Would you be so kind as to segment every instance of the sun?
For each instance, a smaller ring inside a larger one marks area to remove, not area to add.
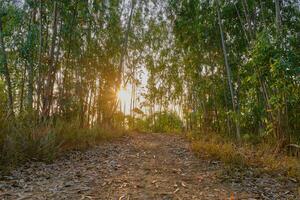
[[[117,95],[119,100],[123,103],[131,102],[130,101],[131,96],[129,91],[124,88],[121,88]]]

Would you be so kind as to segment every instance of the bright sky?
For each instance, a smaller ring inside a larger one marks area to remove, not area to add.
[[[126,115],[130,114],[130,107],[132,92],[132,85],[130,84],[126,84],[128,85],[124,88],[121,88],[121,89],[118,94],[118,97],[121,103],[122,113],[123,111]],[[142,73],[140,74],[141,80],[140,78],[141,83],[136,90],[137,94],[136,95],[139,99],[139,101],[136,100],[136,105],[134,106],[138,107],[141,102],[145,100],[141,94],[143,92],[145,92],[145,88],[147,84],[148,78],[148,73],[146,69],[144,68],[142,68]]]

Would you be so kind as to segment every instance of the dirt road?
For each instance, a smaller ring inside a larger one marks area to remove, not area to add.
[[[86,152],[72,152],[62,158],[56,160],[53,164],[35,163],[28,164],[17,170],[0,182],[0,199],[87,199],[114,199],[118,200],[137,199],[143,200],[158,199],[166,200],[177,199],[184,199],[188,200],[195,199],[225,199],[234,195],[236,199],[297,199],[297,184],[291,180],[281,180],[266,174],[258,174],[251,170],[236,170],[229,175],[222,163],[195,157],[191,151],[188,142],[182,137],[158,134],[138,134],[112,142],[102,144]]]

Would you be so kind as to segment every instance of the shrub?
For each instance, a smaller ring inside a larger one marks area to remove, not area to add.
[[[128,130],[139,132],[150,132],[150,130],[148,122],[146,119],[139,118],[135,118],[128,116],[127,115]]]
[[[198,155],[205,155],[224,162],[226,164],[230,166],[243,166],[245,162],[245,159],[242,154],[238,152],[235,146],[231,143],[225,143],[219,142],[219,139],[214,139],[212,138],[211,140],[207,139],[203,140],[196,140],[192,142],[192,148],[196,153]]]
[[[150,128],[153,132],[170,133],[179,133],[181,132],[183,128],[183,124],[181,120],[177,114],[172,112],[163,112],[161,113],[156,113],[152,116],[149,117],[148,120],[150,122],[152,118],[153,120],[154,118],[153,123],[148,123],[150,124]]]

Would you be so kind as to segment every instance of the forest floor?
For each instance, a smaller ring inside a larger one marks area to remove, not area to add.
[[[150,199],[185,199],[189,200],[194,199],[227,199],[234,194],[237,199],[300,199],[298,195],[298,183],[294,180],[257,172],[253,169],[229,170],[220,162],[196,157],[191,150],[189,142],[181,137],[172,135],[154,134],[136,134],[111,142],[107,142],[84,152],[71,152],[50,164],[40,163],[29,163],[14,171],[8,176],[3,177],[0,181],[0,199],[82,199],[114,199],[118,200],[137,199],[145,200]]]

